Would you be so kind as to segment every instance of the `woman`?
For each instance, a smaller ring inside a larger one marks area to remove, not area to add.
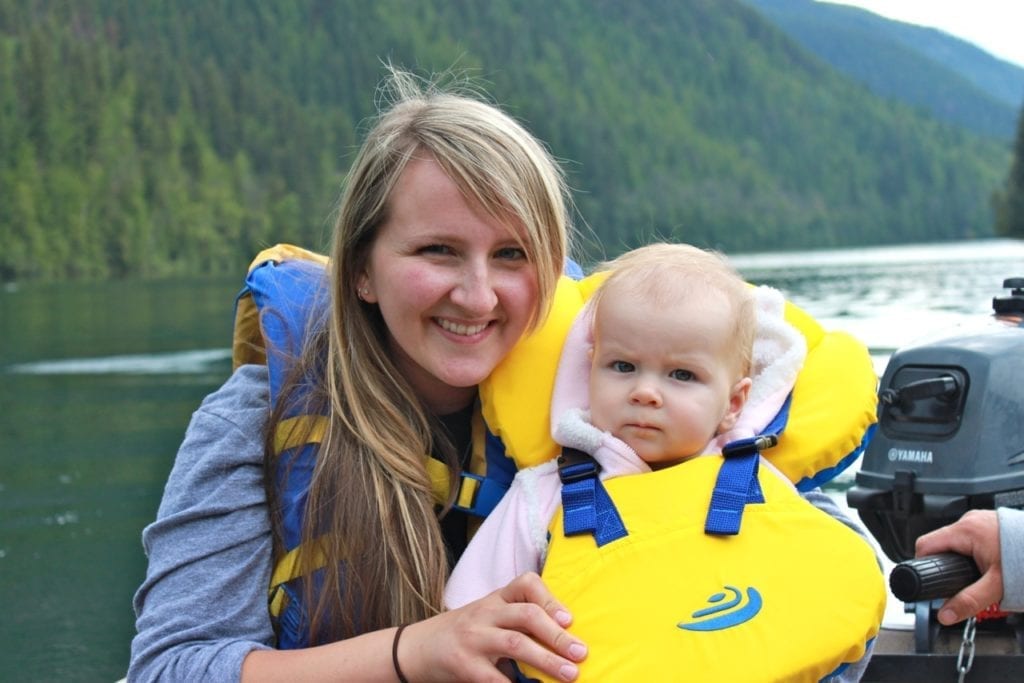
[[[244,365],[196,411],[171,473],[157,519],[142,536],[151,564],[135,599],[138,634],[133,642],[129,680],[216,680],[503,680],[503,661],[522,660],[562,680],[574,680],[587,648],[565,630],[572,618],[534,575],[528,575],[461,609],[443,612],[443,587],[450,564],[466,542],[466,520],[444,508],[439,521],[423,454],[445,460],[454,474],[463,464],[478,387],[523,335],[544,319],[567,254],[567,197],[561,172],[543,147],[508,115],[471,97],[421,89],[411,75],[394,71],[389,82],[396,101],[380,116],[353,163],[340,204],[330,261],[329,313],[326,324],[310,335],[288,380],[271,402],[266,366]],[[301,589],[292,596],[304,606],[302,628],[311,646],[293,650],[274,649],[277,637],[266,607],[272,565],[283,553],[280,477],[271,443],[289,408],[301,404],[305,411],[329,416],[301,520],[301,538],[318,549],[304,556]]]

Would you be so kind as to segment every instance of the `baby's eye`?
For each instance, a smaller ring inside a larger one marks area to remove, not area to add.
[[[495,254],[495,257],[500,260],[521,261],[527,260],[527,256],[525,251],[518,247],[507,247],[499,249]]]
[[[694,379],[694,374],[690,371],[683,369],[675,369],[670,373],[670,377],[676,380],[686,382],[690,381]]]
[[[633,364],[625,361],[617,360],[611,362],[610,367],[613,371],[620,373],[627,373],[632,372],[635,368]]]

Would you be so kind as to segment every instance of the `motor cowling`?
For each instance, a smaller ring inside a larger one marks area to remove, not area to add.
[[[891,560],[898,562],[912,558],[917,537],[954,521],[969,509],[990,509],[1001,506],[1024,507],[1024,330],[1013,309],[1024,302],[1023,279],[1013,278],[1003,285],[1015,288],[1009,297],[995,298],[992,304],[999,315],[974,329],[934,338],[897,351],[890,359],[879,386],[878,429],[867,448],[853,487],[847,493],[847,500]],[[1016,312],[1024,312],[1024,304]]]

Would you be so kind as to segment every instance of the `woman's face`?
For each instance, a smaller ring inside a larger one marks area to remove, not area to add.
[[[452,412],[472,402],[478,384],[487,377],[523,334],[538,303],[538,281],[535,263],[529,263],[518,238],[519,226],[500,222],[466,199],[433,158],[412,158],[399,178],[390,199],[388,217],[376,237],[359,283],[362,300],[378,305],[388,331],[390,348],[398,367],[427,406],[438,415]]]

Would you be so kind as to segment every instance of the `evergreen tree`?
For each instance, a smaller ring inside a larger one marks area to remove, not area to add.
[[[994,208],[1003,222],[1021,214],[1024,133],[1019,134],[1012,182],[1003,183],[1011,149],[868,94],[807,55],[743,4],[716,1],[502,0],[480,3],[464,0],[302,0],[198,4],[160,0],[0,0],[0,280],[135,277],[239,272],[261,247],[281,240],[323,249],[336,199],[387,61],[426,74],[463,69],[563,159],[579,212],[584,261],[600,259],[653,239],[674,239],[726,250],[791,249],[954,239],[992,234]]]
[[[1018,122],[1017,131],[1012,163],[1003,190],[996,195],[995,199],[996,211],[996,233],[1003,236],[1018,238],[1024,238],[1024,105],[1022,107]]]

